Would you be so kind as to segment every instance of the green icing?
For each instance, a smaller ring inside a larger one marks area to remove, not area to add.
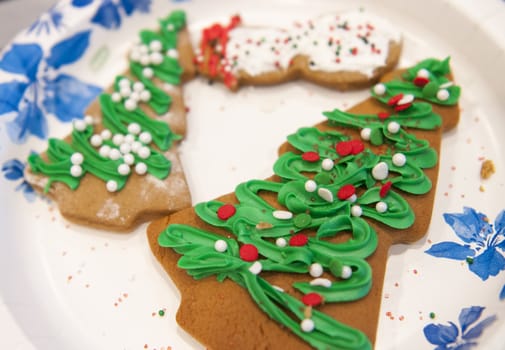
[[[153,110],[157,115],[162,115],[168,111],[172,100],[170,96],[162,90],[155,85],[150,79],[143,78],[139,80],[144,84],[145,88],[150,92],[151,98],[147,103]],[[114,87],[115,91],[119,91],[119,81],[126,78],[125,76],[117,76],[114,83]],[[129,78],[128,80],[133,84],[133,80],[132,82]]]

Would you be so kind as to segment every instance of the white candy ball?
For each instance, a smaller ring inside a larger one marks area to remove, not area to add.
[[[134,141],[131,145],[131,151],[134,153],[138,153],[138,152],[143,145],[138,141]]]
[[[103,141],[104,140],[109,140],[112,136],[112,134],[110,130],[108,129],[104,129],[100,134],[100,135]]]
[[[318,191],[318,195],[323,199],[330,203],[332,203],[334,199],[332,192],[329,189],[325,188],[319,188]]]
[[[423,68],[421,69],[419,69],[417,73],[417,77],[425,78],[429,78],[430,73],[429,72],[427,69]]]
[[[145,131],[139,134],[139,140],[145,144],[149,144],[152,140],[152,136],[149,132]]]
[[[73,123],[73,128],[78,131],[82,132],[82,131],[86,130],[87,125],[86,124],[84,120],[74,120]]]
[[[101,136],[97,134],[95,134],[91,136],[90,141],[91,145],[95,147],[97,147],[101,146],[103,141]]]
[[[114,134],[113,138],[112,136],[112,142],[115,144],[113,145],[120,146],[124,141],[124,135],[120,134]]]
[[[141,131],[141,126],[137,123],[130,123],[127,128],[128,132],[131,134],[136,135],[140,133]]]
[[[114,92],[111,94],[111,98],[113,102],[120,102],[122,99],[122,97],[120,93],[118,92]]]
[[[126,134],[128,135],[125,135],[124,139],[124,143],[127,143],[131,145],[132,145],[134,141],[135,143],[135,136],[131,134]]]
[[[138,92],[140,92],[144,90],[145,88],[144,84],[142,82],[138,81],[133,84],[133,91]]]
[[[72,154],[70,158],[72,164],[75,165],[79,165],[83,163],[84,158],[82,154],[78,152],[76,152]]]
[[[147,170],[147,165],[145,163],[141,162],[138,162],[135,167],[135,171],[138,175],[142,175],[146,174]]]
[[[124,155],[125,154],[127,154],[131,152],[131,145],[125,142],[121,144],[119,148],[120,152]]]
[[[332,170],[334,166],[334,161],[328,158],[327,158],[322,161],[322,169],[328,171]]]
[[[363,212],[361,207],[358,205],[353,205],[351,208],[351,215],[356,217],[360,217],[361,216]]]
[[[109,154],[109,158],[112,160],[117,160],[121,158],[121,154],[119,150],[114,148],[110,150]]]
[[[402,153],[397,153],[393,155],[392,160],[393,164],[396,166],[401,167],[405,165],[406,163],[406,156]]]
[[[140,58],[141,54],[140,51],[136,50],[132,50],[130,53],[129,57],[131,61],[136,62],[138,62]]]
[[[397,122],[393,121],[388,124],[387,128],[390,133],[395,134],[399,132],[400,128],[400,124]]]
[[[305,183],[305,190],[308,192],[312,192],[316,191],[317,187],[317,185],[315,181],[313,180],[307,180]]]
[[[92,125],[94,124],[94,120],[93,116],[89,115],[86,115],[84,118],[84,122],[88,125]]]
[[[151,63],[155,65],[158,65],[162,63],[163,61],[163,55],[159,52],[152,52],[149,57]]]
[[[341,276],[340,277],[344,279],[348,279],[352,276],[353,272],[351,267],[346,265],[345,264],[342,268]]]
[[[142,70],[142,75],[147,78],[152,78],[154,76],[154,72],[152,68],[148,67],[147,67]]]
[[[441,101],[446,101],[450,96],[449,91],[445,89],[440,89],[437,93],[437,99],[439,99]]]
[[[222,253],[226,251],[227,249],[227,245],[226,241],[220,239],[216,241],[214,245],[214,249],[218,252]]]
[[[276,239],[276,244],[277,246],[282,248],[287,246],[287,240],[285,238],[281,237],[280,237]]]
[[[116,192],[118,188],[118,186],[117,182],[113,180],[108,180],[106,184],[106,189],[110,192]]]
[[[106,145],[104,145],[100,147],[99,152],[100,156],[105,157],[103,158],[108,158],[110,154],[111,149],[110,146]]]
[[[123,155],[123,160],[126,164],[131,165],[133,165],[135,161],[135,157],[130,153],[127,153]]]
[[[387,203],[383,202],[384,201],[380,201],[376,203],[376,211],[380,213],[382,213],[386,212],[388,208]]]
[[[262,265],[259,261],[255,261],[249,268],[248,270],[255,275],[258,275],[262,270]]]
[[[80,177],[82,174],[82,169],[80,165],[72,165],[70,169],[70,174],[74,177]]]
[[[140,101],[140,94],[137,92],[133,91],[133,93],[132,91],[129,97],[130,99],[136,102]]]
[[[119,92],[122,97],[126,98],[130,96],[132,92],[130,86],[126,86],[124,87],[120,87],[120,88]]]
[[[379,95],[379,96],[383,95],[386,91],[386,86],[384,84],[380,83],[379,83],[375,85],[373,89],[375,94]]]
[[[323,274],[324,270],[321,264],[317,263],[312,263],[314,264],[311,264],[309,269],[309,273],[311,276],[316,278],[321,276]]]
[[[127,78],[123,78],[118,81],[118,86],[121,88],[125,87],[130,88],[130,86],[131,84],[129,79]]]
[[[126,110],[131,111],[135,110],[137,107],[137,102],[134,100],[129,98],[124,102],[124,106]]]
[[[152,40],[149,44],[149,49],[152,51],[161,51],[162,47],[162,43],[158,40]]]
[[[363,128],[360,133],[361,138],[366,141],[369,141],[371,136],[371,128]]]
[[[142,54],[139,61],[142,66],[146,66],[151,64],[151,60],[149,54]]]
[[[308,333],[313,331],[315,327],[314,321],[312,319],[308,319],[308,318],[301,321],[300,326],[302,331]]]
[[[179,54],[177,50],[175,49],[169,49],[168,51],[167,49],[166,55],[172,58],[177,59],[179,56]]]
[[[138,156],[143,159],[147,159],[150,155],[151,153],[149,148],[145,146],[142,146],[138,151]]]
[[[146,90],[144,90],[140,92],[139,96],[140,100],[144,102],[148,102],[151,98],[151,94],[150,91]]]
[[[118,166],[117,170],[119,174],[125,176],[129,174],[130,172],[130,168],[128,164],[123,163]]]

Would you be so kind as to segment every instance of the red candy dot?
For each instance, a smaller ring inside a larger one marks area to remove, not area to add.
[[[290,246],[302,246],[306,245],[308,241],[308,237],[306,235],[302,234],[297,234],[295,235],[294,235],[290,238],[289,243]]]
[[[394,107],[395,111],[402,111],[408,108],[412,105],[412,103],[408,103],[406,104],[398,105]]]
[[[259,255],[258,249],[253,245],[251,244],[245,244],[240,247],[239,254],[241,259],[248,262],[252,262],[257,260]]]
[[[341,141],[336,144],[336,151],[338,155],[342,156],[346,156],[352,153],[352,145],[350,142],[346,141]]]
[[[362,141],[360,140],[352,140],[348,142],[351,144],[351,153],[354,155],[356,155],[360,153],[364,150],[364,145]]]
[[[379,193],[380,197],[383,198],[387,195],[392,185],[392,183],[390,180],[383,185],[382,186]]]
[[[378,118],[382,120],[387,119],[390,115],[390,113],[386,112],[381,112],[377,113]]]
[[[217,214],[218,218],[222,220],[226,220],[233,216],[236,212],[236,207],[230,204],[224,204],[217,210]]]
[[[318,153],[316,152],[310,151],[302,154],[302,159],[309,162],[315,162],[320,160],[320,157]]]
[[[403,97],[404,95],[401,93],[394,96],[389,99],[388,104],[389,106],[393,106],[397,104]]]
[[[345,200],[355,194],[355,186],[352,185],[352,184],[348,184],[343,186],[338,190],[337,197],[341,200]]]
[[[413,81],[414,84],[419,87],[424,87],[428,82],[429,84],[429,79],[425,77],[416,77]]]
[[[305,305],[310,306],[317,306],[323,303],[323,298],[320,294],[313,292],[307,294],[302,297],[302,301]]]

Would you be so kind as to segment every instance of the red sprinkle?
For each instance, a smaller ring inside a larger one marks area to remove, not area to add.
[[[226,220],[233,216],[236,212],[236,209],[234,205],[228,204],[224,204],[217,210],[217,214],[218,218],[222,220]]]
[[[239,254],[241,259],[248,262],[252,262],[257,260],[259,256],[259,253],[257,248],[252,244],[245,244],[240,247]]]
[[[306,245],[308,241],[308,237],[304,234],[298,234],[294,235],[290,238],[289,243],[290,246],[302,246]]]
[[[349,198],[353,195],[355,194],[355,186],[354,186],[351,184],[345,184],[347,185],[343,185],[339,190],[337,194],[337,197],[341,200],[345,200]]]
[[[317,306],[323,303],[323,298],[320,294],[313,292],[307,294],[302,297],[302,301],[305,305],[310,306]]]
[[[429,79],[424,77],[416,77],[413,81],[414,84],[419,87],[424,87],[428,82],[429,84]]]
[[[386,112],[380,112],[378,113],[377,114],[378,118],[382,120],[383,120],[387,119],[390,115],[390,113]]]
[[[315,162],[320,160],[320,157],[318,153],[316,152],[310,151],[302,154],[302,159],[309,162]]]
[[[356,155],[364,151],[364,147],[365,149],[363,142],[360,140],[352,140],[348,142],[351,144],[351,149],[352,147],[351,153],[354,155]]]
[[[394,96],[389,99],[388,104],[389,106],[393,106],[397,104],[403,97],[404,95],[401,93],[398,94]]]
[[[336,151],[338,155],[342,156],[346,156],[352,153],[352,144],[348,141],[341,141],[336,144]]]
[[[412,103],[406,103],[408,104],[397,105],[394,107],[395,111],[402,111],[409,108],[410,106],[411,108]]]
[[[392,183],[390,180],[383,185],[382,186],[379,193],[380,197],[383,198],[387,195],[392,185]]]

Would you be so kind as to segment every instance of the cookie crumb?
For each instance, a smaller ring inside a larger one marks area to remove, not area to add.
[[[492,160],[487,159],[485,160],[484,160],[481,166],[480,175],[482,179],[489,179],[495,172],[496,171],[494,163]]]

